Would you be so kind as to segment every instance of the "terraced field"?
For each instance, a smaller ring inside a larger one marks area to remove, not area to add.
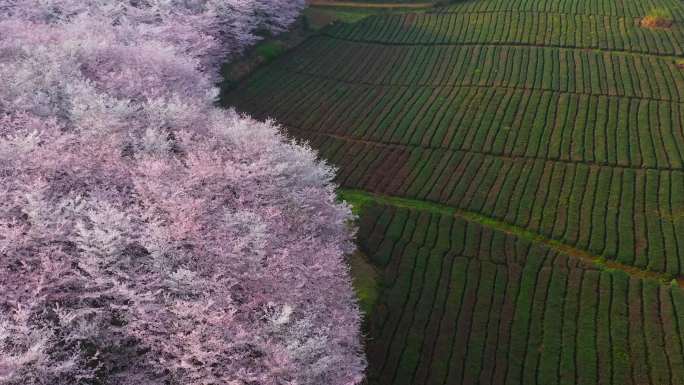
[[[369,378],[382,384],[611,384],[684,384],[684,366],[681,341],[684,336],[684,292],[679,288],[632,276],[618,270],[601,269],[580,259],[460,217],[417,209],[399,208],[374,202],[366,207],[361,222],[361,244],[382,271],[383,294],[370,319],[369,359],[373,363]]]
[[[339,167],[338,183],[344,188],[417,201],[411,210],[373,204],[362,209],[361,245],[384,275],[380,301],[369,317],[370,380],[374,384],[580,384],[683,384],[684,297],[675,280],[684,284],[684,70],[676,65],[684,55],[684,2],[665,0],[560,0],[526,1],[472,0],[427,12],[383,15],[327,28],[272,64],[261,69],[229,95],[228,102],[256,116],[276,118],[293,137],[309,141],[328,160]],[[669,8],[676,23],[669,29],[642,28],[638,21],[655,6]],[[420,204],[451,208],[462,217],[427,210]]]

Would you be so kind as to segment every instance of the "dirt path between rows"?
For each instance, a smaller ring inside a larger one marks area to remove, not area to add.
[[[430,8],[434,6],[434,3],[372,3],[340,1],[324,0],[308,0],[308,4],[312,6],[323,7],[335,7],[358,8],[390,8],[399,9],[403,8],[408,9],[419,9]]]
[[[634,266],[621,263],[614,260],[602,258],[587,251],[557,240],[551,239],[530,230],[477,213],[438,203],[401,197],[377,194],[361,190],[340,189],[341,197],[345,200],[359,207],[368,201],[374,201],[395,206],[431,212],[439,214],[457,216],[486,227],[536,243],[541,243],[556,251],[578,259],[602,269],[620,270],[632,276],[643,278],[654,279],[664,285],[674,283],[680,287],[684,288],[684,275],[674,276],[661,272],[651,271]]]

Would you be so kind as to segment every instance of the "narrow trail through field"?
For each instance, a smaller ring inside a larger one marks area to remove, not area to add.
[[[355,206],[361,207],[369,201],[433,213],[459,217],[486,227],[536,243],[543,244],[554,250],[605,269],[621,270],[631,276],[656,280],[664,284],[669,283],[674,279],[666,274],[651,271],[609,260],[590,253],[585,250],[543,236],[527,229],[477,213],[442,204],[426,201],[393,196],[375,194],[364,190],[339,189],[340,196],[346,201]],[[684,288],[684,276],[678,276],[674,278],[679,287]]]
[[[376,9],[380,8],[399,9],[424,9],[433,7],[435,3],[378,3],[356,2],[333,1],[327,0],[309,0],[308,2],[309,6],[326,7],[362,8],[369,8]]]

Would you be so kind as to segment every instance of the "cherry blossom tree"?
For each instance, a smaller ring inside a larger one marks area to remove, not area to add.
[[[278,0],[0,0],[0,241],[0,384],[358,384],[365,368],[360,339],[358,309],[343,256],[353,249],[350,208],[335,199],[332,168],[320,161],[309,147],[283,138],[274,122],[261,122],[214,106],[216,64],[255,41],[259,30],[280,31],[293,21],[303,4]]]

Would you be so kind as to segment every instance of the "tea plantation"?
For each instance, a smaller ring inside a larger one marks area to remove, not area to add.
[[[471,0],[421,12],[378,15],[350,24],[336,23],[252,75],[229,94],[226,101],[259,118],[274,117],[293,138],[307,141],[339,169],[337,181],[360,211],[359,245],[380,273],[379,298],[367,319],[370,384],[629,384],[684,385],[684,67],[684,2],[672,0]],[[655,8],[667,9],[673,21],[668,28],[644,28],[640,20]]]

